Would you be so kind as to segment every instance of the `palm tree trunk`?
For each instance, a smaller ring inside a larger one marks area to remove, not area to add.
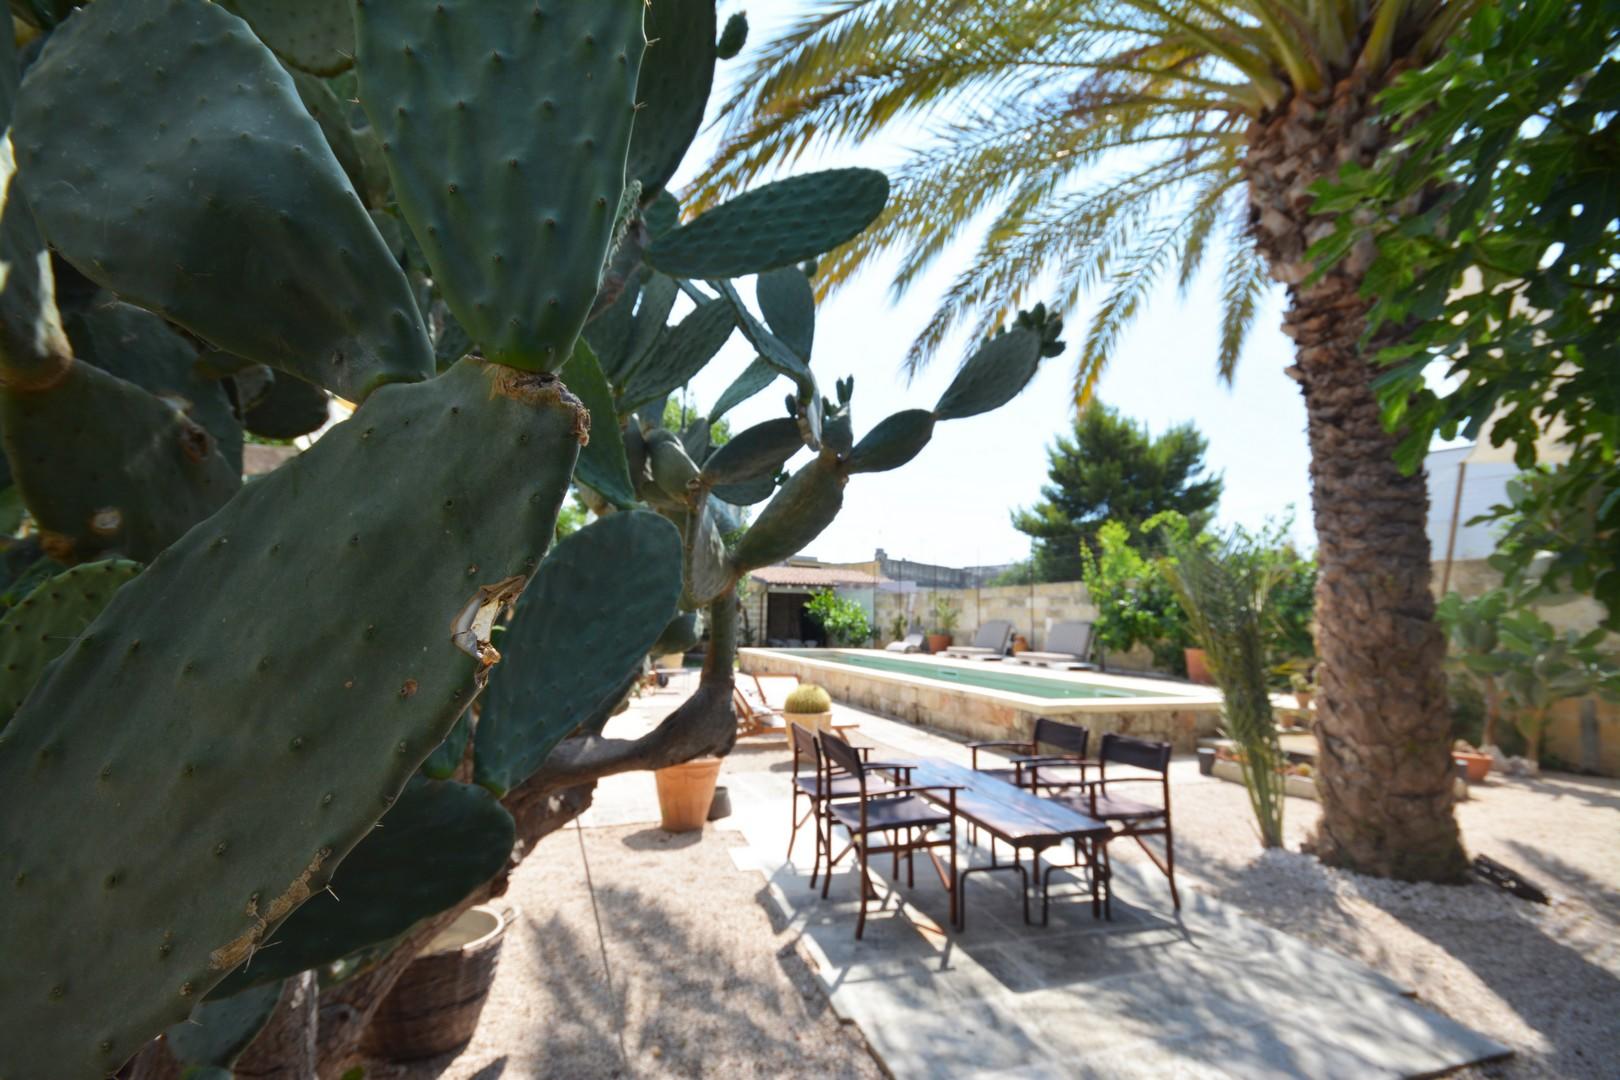
[[[1250,127],[1247,163],[1253,232],[1276,277],[1290,286],[1284,330],[1297,344],[1296,377],[1306,401],[1320,572],[1317,589],[1319,671],[1317,784],[1324,811],[1311,847],[1324,862],[1378,876],[1435,881],[1463,881],[1468,870],[1453,812],[1453,778],[1441,632],[1434,622],[1424,475],[1403,476],[1394,461],[1395,437],[1385,431],[1371,381],[1375,370],[1361,344],[1367,307],[1359,292],[1369,253],[1358,251],[1322,278],[1309,282],[1308,245],[1327,229],[1312,213],[1309,186],[1351,159],[1367,164],[1388,141],[1368,102],[1379,87],[1344,82],[1319,100],[1294,99]]]

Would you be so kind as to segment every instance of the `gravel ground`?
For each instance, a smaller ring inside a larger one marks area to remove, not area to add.
[[[741,840],[728,830],[674,837],[644,823],[657,815],[650,776],[607,780],[584,826],[548,837],[515,875],[508,900],[519,913],[505,944],[496,985],[474,1041],[458,1055],[372,1076],[488,1080],[539,1077],[881,1076],[857,1030],[837,1021],[789,937],[772,926],[761,877],[735,869],[727,849]],[[1411,987],[1420,999],[1515,1049],[1514,1058],[1465,1072],[1472,1078],[1620,1077],[1620,781],[1561,775],[1489,782],[1458,808],[1466,845],[1520,870],[1553,896],[1550,906],[1533,905],[1486,886],[1450,887],[1398,884],[1327,869],[1296,850],[1319,812],[1314,801],[1287,799],[1288,850],[1261,855],[1242,786],[1202,776],[1191,758],[1173,764],[1178,877],[1269,925],[1373,966]],[[951,742],[840,706],[875,741],[929,742],[937,753],[961,753]],[[727,760],[726,771],[768,768],[787,759],[779,744],[744,747]],[[679,699],[663,692],[617,722],[627,735]]]

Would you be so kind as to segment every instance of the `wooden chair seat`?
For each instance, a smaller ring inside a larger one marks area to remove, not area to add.
[[[860,780],[852,776],[840,775],[831,778],[828,783],[825,798],[852,798],[861,794]],[[822,782],[819,776],[796,776],[796,785],[806,795],[812,798],[822,798]],[[868,778],[867,790],[878,795],[894,786],[876,778]]]
[[[866,799],[864,827],[860,807],[843,804],[832,805],[831,814],[852,833],[885,831],[906,828],[929,827],[949,824],[952,820],[951,815],[934,804],[917,796],[901,796],[892,798],[870,798]],[[876,789],[868,788],[868,794],[874,793]]]
[[[1165,813],[1164,807],[1120,796],[1098,793],[1094,804],[1084,796],[1061,800],[1069,803],[1076,809],[1100,820],[1109,821],[1144,820],[1163,817]]]

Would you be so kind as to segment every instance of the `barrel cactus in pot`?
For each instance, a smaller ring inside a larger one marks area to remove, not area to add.
[[[784,703],[785,719],[790,723],[796,723],[811,730],[822,731],[831,730],[831,698],[825,689],[813,684],[801,684],[789,693]]]

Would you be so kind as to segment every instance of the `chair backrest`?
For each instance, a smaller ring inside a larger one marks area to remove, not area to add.
[[[748,708],[750,714],[768,713],[772,711],[761,690],[758,685],[739,679],[734,684],[737,695]]]
[[[1013,627],[1010,621],[1002,620],[991,620],[979,625],[974,641],[974,647],[992,649],[998,652],[1004,652],[1011,640]]]
[[[793,771],[796,776],[801,766],[807,764],[812,766],[817,776],[821,774],[821,754],[817,739],[817,732],[789,718],[787,726],[787,732],[792,755]]]
[[[907,634],[904,640],[906,645],[919,648],[923,647],[925,643],[925,636],[922,632]]]
[[[865,786],[864,769],[859,753],[843,738],[831,732],[821,732],[820,737],[820,745],[827,758],[830,767],[842,770],[857,778],[861,786],[863,794]]]
[[[786,698],[800,683],[798,677],[790,675],[766,675],[752,674],[752,678],[759,691],[761,699],[773,710],[781,709],[785,706]]]
[[[1067,724],[1047,718],[1037,718],[1034,730],[1034,742],[1038,751],[1040,746],[1050,746],[1082,758],[1085,756],[1089,742],[1089,728]]]
[[[1167,775],[1172,751],[1171,744],[1112,733],[1104,733],[1098,760],[1105,765],[1110,763],[1127,765]]]
[[[1064,621],[1054,625],[1048,635],[1045,651],[1074,655],[1083,660],[1087,659],[1091,651],[1093,631],[1093,623],[1086,621]]]

